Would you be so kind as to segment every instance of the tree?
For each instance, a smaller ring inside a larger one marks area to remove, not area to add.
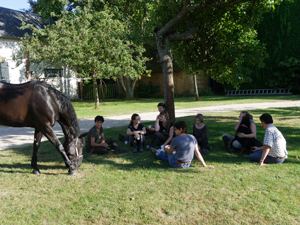
[[[30,53],[30,61],[35,63],[42,62],[57,66],[66,65],[70,68],[74,68],[80,72],[78,76],[92,78],[94,81],[98,78],[116,78],[121,75],[135,79],[140,77],[146,70],[145,62],[147,58],[143,57],[144,48],[139,45],[135,45],[128,37],[128,30],[126,26],[117,19],[113,19],[113,15],[106,9],[99,12],[93,11],[86,7],[82,9],[77,8],[72,13],[65,11],[55,23],[48,26],[43,29],[39,29],[31,25],[25,25],[21,28],[31,28],[34,33],[30,36],[28,35],[21,40],[21,52],[26,53]],[[95,101],[96,109],[99,104],[99,99]],[[17,58],[22,58],[20,54]]]
[[[30,10],[37,14],[41,15],[44,20],[51,18],[56,21],[63,15],[63,11],[73,12],[77,8],[83,9],[87,7],[93,11],[102,11],[106,6],[114,16],[113,15],[113,19],[117,19],[127,24],[127,38],[137,45],[144,44],[143,35],[145,33],[145,25],[146,19],[151,8],[151,0],[121,0],[117,1],[113,0],[74,0],[70,1],[62,0],[30,0],[31,9]],[[120,75],[118,79],[121,85],[122,90],[126,93],[126,98],[130,99],[134,97],[134,91],[135,85],[138,79],[136,78],[125,76]]]
[[[266,56],[264,48],[256,39],[256,33],[253,27],[260,19],[262,14],[271,9],[275,1],[259,0],[255,1],[247,0],[229,0],[211,1],[197,0],[193,1],[187,0],[179,1],[160,1],[155,7],[151,14],[152,22],[156,22],[156,27],[154,31],[158,54],[157,55],[158,60],[162,63],[162,67],[164,79],[164,99],[171,119],[175,121],[174,100],[173,67],[173,54],[179,65],[188,73],[192,75],[200,71],[205,75],[207,75],[220,82],[231,82],[236,88],[241,83],[249,80],[250,69],[243,64],[264,66],[263,65],[263,60]]]

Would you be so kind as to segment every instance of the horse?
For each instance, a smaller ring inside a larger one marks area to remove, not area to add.
[[[43,135],[50,141],[61,154],[68,169],[68,173],[71,175],[77,175],[76,169],[80,167],[82,163],[83,138],[80,134],[80,129],[75,111],[69,99],[60,92],[44,82],[40,81],[31,81],[23,84],[13,84],[0,82],[0,125],[16,127],[30,127],[35,129],[33,148],[33,153],[31,162],[31,166],[33,169],[33,174],[39,175],[40,173],[37,164],[37,155]],[[55,134],[53,128],[56,121],[60,124],[65,137],[65,140],[63,146]]]

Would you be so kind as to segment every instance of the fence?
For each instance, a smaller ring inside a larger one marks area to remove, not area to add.
[[[83,85],[82,83],[78,83],[79,88],[78,86],[79,94],[78,92],[79,99],[84,100],[93,100],[94,98],[94,86],[92,85]],[[113,84],[105,84],[101,85],[103,86],[104,97],[107,98],[113,98],[117,97],[118,94],[117,89],[117,84],[115,83]],[[102,86],[98,85],[98,91],[99,97],[101,100],[102,96],[102,92],[101,87]]]
[[[242,90],[228,90],[226,96],[250,95],[284,95],[293,94],[290,91],[290,89],[280,88],[282,89],[260,89]]]

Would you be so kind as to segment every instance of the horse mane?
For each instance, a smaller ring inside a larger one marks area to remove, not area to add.
[[[60,103],[59,105],[60,107],[60,111],[59,122],[61,122],[64,124],[63,122],[65,118],[61,118],[62,112],[67,111],[70,117],[72,128],[76,137],[80,136],[80,129],[76,114],[74,108],[69,99],[69,98],[59,91],[54,88],[50,85],[42,81],[35,81],[37,80],[29,82],[34,86],[38,86],[40,85],[44,87],[50,92],[54,93],[57,99]]]

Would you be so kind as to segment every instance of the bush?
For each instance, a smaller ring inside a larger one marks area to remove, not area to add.
[[[153,85],[151,81],[147,84],[146,84],[140,80],[138,82],[138,88],[137,86],[135,90],[136,92],[136,96],[142,98],[150,98],[156,95],[158,95],[159,89],[159,85]]]
[[[209,96],[214,95],[214,94],[210,87],[209,87],[204,90],[198,90],[199,94],[199,96]]]

